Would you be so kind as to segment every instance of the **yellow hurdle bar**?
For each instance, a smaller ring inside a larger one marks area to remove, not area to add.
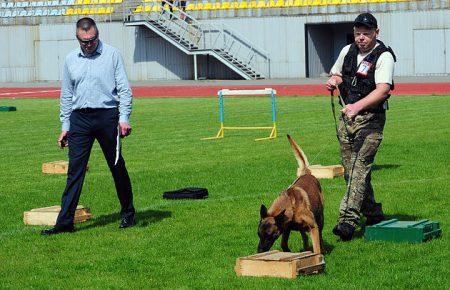
[[[277,136],[277,130],[276,123],[274,123],[272,128],[271,128],[272,130],[269,137],[262,138],[258,138],[254,140],[256,141],[259,141],[271,139],[275,139]]]
[[[200,140],[207,140],[220,139],[224,137],[224,127],[222,122],[219,130],[219,131],[215,137],[209,137],[203,138]]]
[[[276,122],[275,124],[274,122],[272,127],[227,127],[223,126],[223,123],[221,123],[221,126],[216,136],[203,138],[200,140],[208,140],[219,139],[224,138],[224,131],[227,130],[271,130],[269,137],[259,138],[255,139],[255,141],[260,141],[264,140],[275,139],[277,136],[277,131]]]

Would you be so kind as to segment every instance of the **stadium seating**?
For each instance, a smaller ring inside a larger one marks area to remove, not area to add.
[[[105,14],[111,14],[115,11],[112,5],[122,4],[123,0],[61,0],[41,1],[35,0],[33,1],[1,2],[0,18],[30,17],[51,16],[63,16],[82,15]],[[99,6],[101,5],[108,5],[106,6]]]
[[[131,0],[52,0],[48,1],[32,0],[30,1],[15,1],[1,2],[1,9],[0,18],[28,17],[43,16],[61,16],[83,15],[112,14],[114,11],[114,5],[119,5],[125,1]],[[186,11],[201,11],[228,10],[271,9],[320,6],[333,5],[332,6],[350,4],[355,5],[360,4],[375,3],[398,2],[404,2],[410,0],[191,0],[186,2]],[[141,0],[142,5],[137,5],[132,13],[143,13],[158,12],[162,9],[160,5],[162,0]],[[175,12],[178,7],[174,7]]]
[[[236,10],[251,9],[267,9],[265,8],[274,9],[280,8],[301,7],[316,6],[335,5],[372,3],[395,2],[409,1],[407,0],[241,0],[237,1],[229,0],[192,0],[187,2],[186,11],[200,11],[223,10],[227,10],[232,9]],[[141,13],[150,12],[144,8],[145,5],[141,7],[137,6],[133,13]],[[161,2],[161,0],[143,0],[142,3]],[[98,0],[89,0],[93,2]],[[81,1],[83,0],[76,0]]]

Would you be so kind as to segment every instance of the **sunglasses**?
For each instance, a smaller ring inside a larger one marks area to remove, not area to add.
[[[95,43],[98,39],[98,35],[96,35],[93,37],[87,40],[82,40],[78,35],[76,36],[81,45],[85,46],[95,44]]]

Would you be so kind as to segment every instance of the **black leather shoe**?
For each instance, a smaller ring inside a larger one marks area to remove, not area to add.
[[[376,216],[374,217],[368,217],[366,220],[366,221],[365,225],[368,226],[374,225],[379,223],[385,220],[385,217],[383,216]]]
[[[46,236],[58,234],[67,232],[71,233],[75,231],[75,229],[73,225],[69,225],[71,226],[56,226],[52,228],[41,231],[41,235],[45,235]]]
[[[134,215],[133,217],[126,218],[122,218],[121,222],[119,226],[120,229],[131,227],[135,225],[136,223]]]
[[[349,224],[347,223],[340,223],[336,225],[333,230],[333,234],[339,236],[342,241],[349,241],[352,239],[355,228]]]

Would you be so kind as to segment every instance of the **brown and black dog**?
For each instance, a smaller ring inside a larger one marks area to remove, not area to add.
[[[287,135],[298,163],[297,178],[294,183],[281,193],[268,210],[264,205],[261,205],[260,213],[261,217],[258,230],[258,235],[260,239],[258,247],[258,252],[264,252],[269,250],[280,235],[282,235],[281,246],[284,252],[289,252],[288,241],[291,230],[300,231],[302,237],[304,248],[308,248],[308,238],[305,232],[310,232],[313,245],[313,249],[314,253],[321,253],[323,249],[322,232],[324,221],[323,211],[324,207],[324,200],[322,191],[318,180],[310,173],[308,161],[304,153],[293,139]]]

